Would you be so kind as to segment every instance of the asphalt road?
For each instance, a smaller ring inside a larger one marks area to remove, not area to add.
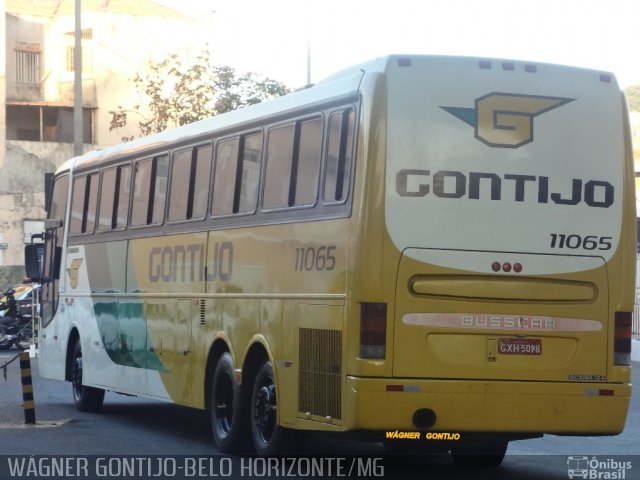
[[[8,472],[6,462],[33,456],[37,459],[57,455],[74,456],[75,461],[105,456],[127,457],[134,456],[149,457],[145,461],[150,462],[170,456],[172,464],[156,467],[148,462],[135,478],[149,478],[162,471],[166,478],[192,478],[198,476],[236,478],[262,478],[266,477],[293,478],[338,478],[345,476],[358,478],[483,479],[499,480],[568,479],[568,458],[601,461],[597,478],[640,479],[640,392],[636,388],[624,433],[613,437],[566,437],[546,436],[540,439],[512,442],[502,466],[496,469],[470,469],[452,465],[449,456],[417,457],[388,457],[380,444],[368,444],[313,436],[308,440],[310,452],[321,457],[319,468],[308,470],[309,464],[295,464],[291,471],[250,458],[219,456],[211,439],[206,415],[202,412],[154,401],[107,392],[102,412],[98,414],[80,413],[73,407],[70,384],[41,378],[37,373],[37,359],[32,359],[33,385],[35,398],[36,426],[25,426],[19,365],[17,361],[7,367],[7,381],[0,368],[0,479]],[[126,475],[125,469],[116,459],[110,471],[105,463],[101,472],[90,470],[88,478],[134,478]],[[0,352],[0,366],[18,353],[13,350]],[[633,383],[640,386],[640,363],[634,363]],[[85,477],[82,465],[73,465],[67,472]],[[346,464],[336,465],[336,459],[347,457]],[[207,464],[195,457],[211,457]],[[185,460],[191,462],[188,467],[181,466]],[[23,470],[21,477],[26,478],[27,470]]]

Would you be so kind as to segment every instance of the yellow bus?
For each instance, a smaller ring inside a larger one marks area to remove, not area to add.
[[[531,62],[431,56],[388,56],[345,70],[308,89],[284,97],[69,160],[56,171],[46,225],[40,371],[43,376],[72,382],[74,402],[81,411],[99,411],[106,390],[144,396],[208,411],[216,444],[224,452],[253,450],[262,456],[286,451],[304,431],[357,435],[394,446],[449,448],[456,459],[499,464],[510,441],[544,435],[610,435],[622,432],[630,399],[630,337],[635,275],[635,194],[626,102],[613,74]],[[26,261],[31,274],[38,265],[29,247]]]

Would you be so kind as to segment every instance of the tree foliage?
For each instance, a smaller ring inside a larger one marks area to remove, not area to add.
[[[627,97],[630,108],[630,110],[640,112],[640,84],[627,87],[624,91]]]
[[[140,101],[129,110],[121,106],[111,112],[110,131],[125,127],[133,114],[137,117],[139,133],[143,136],[190,123],[289,93],[288,87],[279,82],[250,72],[240,75],[232,68],[227,66],[213,66],[209,50],[205,49],[196,57],[196,62],[191,65],[184,65],[179,56],[173,53],[158,63],[149,62],[148,73],[136,75],[133,81]],[[122,137],[123,142],[135,137]]]

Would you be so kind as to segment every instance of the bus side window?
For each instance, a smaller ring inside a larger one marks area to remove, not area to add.
[[[83,176],[75,177],[73,181],[73,189],[71,207],[71,213],[69,233],[73,235],[82,233],[82,227],[84,211],[84,205],[87,175]]]
[[[136,163],[136,168],[131,223],[135,226],[163,223],[167,188],[168,166],[168,155],[163,155],[157,157],[141,160]]]
[[[131,216],[131,224],[134,226],[146,225],[149,199],[149,187],[151,175],[152,159],[144,159],[136,162],[135,167],[134,185],[133,200]]]
[[[207,145],[174,153],[172,167],[169,206],[169,221],[200,219],[206,214],[211,166],[211,155],[212,149],[211,145]]]
[[[185,220],[188,218],[189,188],[191,173],[192,153],[192,149],[174,152],[173,158],[170,190],[169,211],[168,217],[169,221]]]
[[[102,184],[99,208],[98,231],[108,231],[112,229],[112,225],[114,202],[116,183],[116,177],[117,169],[113,167],[104,170],[102,174]]]
[[[191,168],[191,187],[190,200],[192,204],[190,216],[189,218],[198,219],[204,218],[207,212],[210,179],[211,175],[212,161],[212,145],[204,145],[206,146],[197,147]]]
[[[211,215],[227,215],[233,213],[233,207],[235,191],[238,160],[239,137],[219,142],[216,147],[215,165],[215,169],[213,185]]]
[[[263,205],[265,209],[270,209],[313,205],[317,197],[317,189],[321,154],[322,136],[322,119],[319,117],[314,119],[299,121],[294,125],[289,125],[272,129],[269,133],[268,155],[265,182]]]
[[[236,179],[236,195],[237,199],[234,199],[234,213],[249,213],[254,211],[257,203],[262,151],[262,133],[256,133],[241,137],[239,157],[240,163],[238,170],[240,177]]]
[[[117,229],[126,229],[131,189],[131,165],[123,165],[118,167],[116,181],[116,189],[114,201],[115,201],[112,223],[112,228]]]
[[[332,113],[329,120],[329,126],[323,199],[326,203],[344,202],[349,192],[351,166],[352,162],[355,122],[355,113],[352,108]]]
[[[81,176],[75,178],[73,184],[72,212],[70,228],[70,234],[94,233],[95,221],[97,202],[98,182],[99,177],[97,173]]]
[[[148,224],[159,224],[163,222],[164,218],[165,206],[167,194],[169,166],[169,159],[168,154],[153,158],[153,166],[152,185],[150,199],[150,206],[148,214]]]
[[[294,125],[286,125],[286,126],[270,129],[268,136],[268,141],[264,192],[263,207],[267,209],[282,208],[288,206],[293,151]]]
[[[323,123],[321,117],[307,121],[301,122],[299,128],[300,133],[299,148],[297,170],[295,177],[295,185],[291,185],[295,190],[295,197],[292,203],[297,206],[308,205],[313,205],[316,201],[317,195],[322,143],[322,129]]]
[[[98,197],[99,177],[99,173],[94,173],[87,176],[87,186],[85,196],[85,207],[83,221],[83,233],[93,233],[95,229]]]

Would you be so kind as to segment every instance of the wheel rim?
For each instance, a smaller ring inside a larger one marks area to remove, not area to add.
[[[214,423],[214,427],[218,435],[222,437],[226,437],[230,433],[233,416],[233,386],[230,378],[226,375],[221,375],[215,385],[215,393],[213,401]]]
[[[264,443],[268,444],[271,440],[274,430],[276,422],[276,405],[275,386],[272,378],[268,375],[257,389],[254,399],[253,406],[253,416],[256,432]]]
[[[74,359],[72,366],[72,383],[74,395],[77,399],[81,396],[82,392],[82,356],[80,355]]]

